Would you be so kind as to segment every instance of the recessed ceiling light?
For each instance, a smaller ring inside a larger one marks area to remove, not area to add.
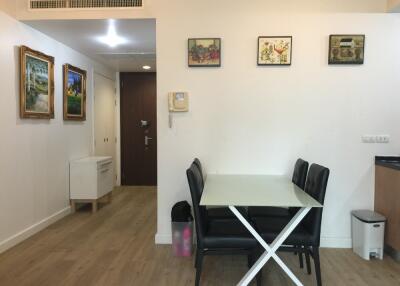
[[[99,42],[106,44],[112,48],[113,48],[119,45],[124,44],[128,42],[127,39],[126,39],[122,37],[117,34],[115,26],[115,22],[114,20],[110,20],[109,22],[108,31],[107,35],[98,37],[97,38]]]
[[[147,65],[145,65],[142,67],[144,70],[148,70],[152,68],[151,67]]]

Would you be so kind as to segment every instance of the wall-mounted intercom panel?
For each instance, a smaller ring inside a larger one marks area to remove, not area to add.
[[[186,112],[189,110],[189,106],[188,93],[186,92],[171,92],[168,94],[169,110],[171,112]]]

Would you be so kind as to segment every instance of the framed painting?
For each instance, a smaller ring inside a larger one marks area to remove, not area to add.
[[[64,120],[73,120],[82,121],[86,120],[86,75],[87,77],[86,71],[68,64],[64,64],[64,78],[63,83],[64,89],[63,102]]]
[[[188,40],[188,67],[221,67],[221,38],[192,38]]]
[[[47,119],[54,118],[54,57],[49,56],[37,51],[31,49],[25,46],[20,46],[20,118],[43,118]]]
[[[365,39],[365,35],[330,35],[329,42],[329,64],[364,64],[364,53]]]
[[[258,39],[258,47],[257,64],[260,66],[278,65],[280,66],[291,65],[292,55],[292,36],[260,36]]]

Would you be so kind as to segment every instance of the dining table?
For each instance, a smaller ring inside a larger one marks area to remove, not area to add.
[[[239,175],[207,174],[203,192],[200,203],[201,206],[214,207],[227,206],[265,250],[254,264],[237,284],[241,286],[248,285],[257,274],[270,259],[274,259],[277,263],[291,279],[297,285],[303,285],[300,281],[278,255],[277,251],[283,244],[287,238],[294,230],[312,208],[321,208],[322,206],[319,202],[296,185],[287,177],[282,175],[255,175],[249,174]],[[268,244],[255,229],[249,220],[244,217],[238,210],[237,207],[252,207],[250,206],[269,207],[296,207],[300,209],[297,212],[282,230],[272,243]]]

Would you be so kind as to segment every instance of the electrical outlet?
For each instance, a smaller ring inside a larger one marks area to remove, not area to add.
[[[377,135],[376,138],[376,143],[389,143],[390,139],[390,136],[388,135]]]
[[[362,142],[365,143],[389,143],[390,141],[390,135],[363,135],[362,138]]]
[[[362,138],[362,142],[365,143],[376,143],[376,136],[372,135],[363,135]]]

